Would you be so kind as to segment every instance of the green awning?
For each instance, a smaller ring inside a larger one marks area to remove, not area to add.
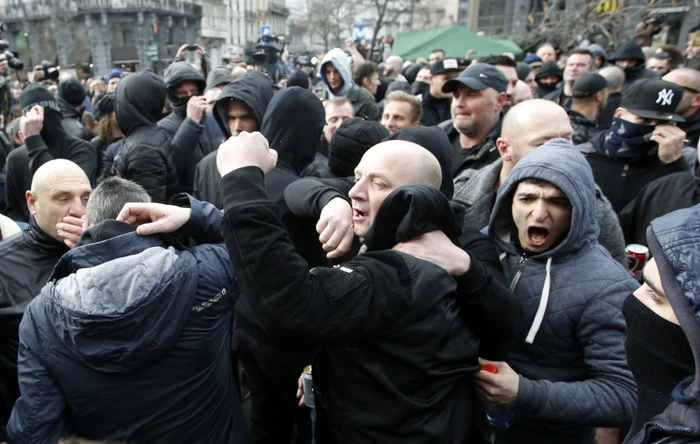
[[[458,26],[444,27],[398,34],[395,39],[392,53],[405,59],[428,58],[433,49],[444,49],[447,57],[464,57],[467,51],[473,48],[476,52],[472,56],[478,58],[505,53],[512,53],[519,59],[524,56],[524,52],[513,41],[478,36],[474,33]]]

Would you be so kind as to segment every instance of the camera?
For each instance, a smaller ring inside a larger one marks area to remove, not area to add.
[[[18,58],[16,53],[8,50],[9,44],[7,41],[3,39],[4,33],[6,30],[6,25],[2,22],[0,22],[0,52],[4,55],[9,67],[14,70],[22,70],[24,66],[22,61]]]
[[[41,62],[41,67],[44,73],[44,79],[49,80],[58,81],[60,73],[60,70],[54,65],[50,62],[46,60]]]

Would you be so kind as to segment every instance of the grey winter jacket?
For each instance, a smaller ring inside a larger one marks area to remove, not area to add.
[[[373,95],[367,90],[359,86],[353,82],[350,64],[346,55],[341,49],[335,48],[328,52],[322,61],[320,73],[324,87],[318,94],[319,98],[323,100],[342,96],[347,98],[352,103],[356,117],[363,117],[369,120],[379,120],[379,113],[376,101]],[[327,63],[331,63],[340,74],[344,83],[340,90],[335,93],[331,92],[328,82],[325,76],[324,67]]]
[[[500,159],[492,164],[479,170],[470,169],[464,171],[454,180],[455,184],[454,200],[464,205],[466,209],[465,226],[481,230],[488,225],[490,214],[493,208],[495,187],[498,181],[504,160]],[[612,256],[622,264],[626,264],[626,256],[625,241],[618,217],[598,186],[596,184],[595,203],[596,220],[600,230],[598,242],[609,251]]]
[[[636,389],[634,380],[627,365],[624,344],[626,329],[621,309],[624,299],[639,286],[623,266],[615,261],[597,241],[598,229],[595,219],[595,186],[592,173],[584,157],[574,150],[570,141],[563,139],[553,139],[524,157],[516,166],[499,190],[490,222],[489,235],[498,245],[506,278],[511,280],[512,294],[522,302],[522,322],[513,345],[506,353],[506,361],[520,376],[519,389],[514,407],[516,421],[511,428],[495,431],[496,443],[535,443],[561,444],[593,443],[595,427],[616,427],[631,423],[636,408]],[[572,205],[571,225],[568,234],[557,246],[543,253],[524,254],[511,240],[515,227],[511,209],[514,193],[519,182],[527,178],[540,179],[553,184],[565,193]]]

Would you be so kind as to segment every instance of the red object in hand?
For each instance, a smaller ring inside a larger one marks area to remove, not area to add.
[[[481,367],[481,370],[491,373],[496,374],[498,373],[498,371],[497,367],[491,364],[486,364]]]

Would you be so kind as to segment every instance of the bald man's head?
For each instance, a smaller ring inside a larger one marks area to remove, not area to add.
[[[516,84],[513,96],[513,103],[516,105],[520,103],[533,98],[532,92],[530,86],[522,80],[518,80]]]
[[[608,81],[608,92],[620,92],[624,84],[626,77],[624,70],[616,66],[609,66],[611,67],[606,67],[599,70],[598,73]]]
[[[700,109],[700,71],[688,68],[680,68],[670,72],[663,77],[664,80],[674,83],[680,86],[684,89],[683,97],[677,108],[676,112],[683,117],[686,118],[692,115]]]
[[[397,140],[393,140],[378,144],[366,152],[355,170],[355,185],[351,190],[349,195],[352,200],[354,229],[357,236],[364,237],[369,230],[382,203],[391,192],[399,187],[411,184],[422,184],[439,188],[442,180],[442,174],[440,166],[434,155],[424,148],[412,142]]]
[[[573,133],[573,129],[566,111],[554,102],[542,99],[533,99],[521,103],[513,107],[504,118],[502,126],[501,137],[496,141],[499,151],[504,160],[504,167],[508,164],[509,169],[513,166],[528,153],[553,138],[563,138],[571,140]]]
[[[64,217],[69,216],[80,218],[85,215],[85,208],[92,190],[90,182],[86,174],[77,164],[65,159],[55,159],[44,164],[36,172],[33,177],[30,190],[25,193],[28,209],[39,227],[53,238],[62,243],[63,239],[58,235],[56,224],[62,222]]]

